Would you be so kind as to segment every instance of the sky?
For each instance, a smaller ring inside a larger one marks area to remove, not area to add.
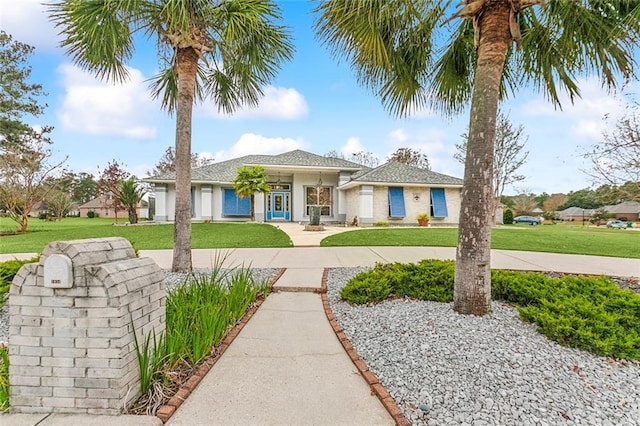
[[[233,117],[221,115],[213,104],[196,105],[193,117],[192,151],[221,161],[249,154],[276,154],[300,148],[321,155],[334,150],[349,156],[358,151],[373,152],[382,162],[400,147],[409,147],[427,153],[433,171],[463,178],[463,166],[454,159],[455,145],[461,143],[468,124],[468,110],[454,117],[441,116],[435,113],[421,112],[410,118],[396,119],[385,110],[376,96],[356,82],[355,75],[345,61],[339,61],[314,37],[312,7],[308,1],[279,1],[284,20],[294,38],[296,52],[292,61],[285,63],[272,85],[265,88],[265,95],[256,109],[240,109]],[[97,173],[112,160],[116,160],[134,175],[144,178],[175,140],[175,117],[170,115],[151,97],[147,80],[159,70],[154,44],[138,40],[135,54],[129,64],[129,80],[121,85],[104,82],[76,66],[59,46],[60,38],[39,0],[1,0],[0,5],[0,28],[17,40],[35,46],[35,51],[28,61],[32,68],[32,82],[41,83],[48,94],[42,101],[48,105],[45,114],[37,118],[27,117],[27,121],[34,126],[54,125],[52,135],[54,159],[67,158],[67,168],[75,172]],[[578,78],[582,97],[572,105],[566,96],[561,96],[563,109],[558,111],[542,94],[526,88],[501,104],[501,111],[508,113],[513,126],[522,125],[527,136],[526,149],[530,152],[527,163],[518,171],[527,178],[506,189],[505,194],[567,192],[593,186],[594,182],[582,171],[589,167],[581,155],[601,139],[603,131],[622,114],[626,105],[638,99],[640,83],[634,81],[616,94],[609,94],[596,79]]]

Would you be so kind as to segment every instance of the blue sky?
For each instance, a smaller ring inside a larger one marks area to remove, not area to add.
[[[353,73],[345,62],[338,63],[313,35],[309,1],[280,1],[285,21],[295,38],[296,52],[294,59],[286,63],[258,108],[240,111],[233,117],[220,116],[213,105],[198,105],[194,111],[192,151],[211,156],[219,161],[248,154],[275,154],[295,149],[304,149],[321,155],[331,150],[341,151],[347,155],[361,150],[373,152],[382,161],[399,147],[412,147],[428,154],[433,170],[458,177],[463,177],[463,167],[453,157],[456,143],[460,143],[468,122],[467,112],[452,118],[425,112],[408,119],[394,119],[384,110],[376,97],[356,83]],[[41,82],[48,93],[46,114],[29,122],[34,125],[54,125],[53,149],[58,159],[68,155],[67,167],[73,171],[94,173],[112,159],[116,159],[137,176],[143,177],[174,142],[174,119],[161,109],[149,94],[145,80],[155,74],[158,65],[153,44],[138,43],[130,68],[130,80],[125,84],[116,86],[102,82],[75,66],[57,45],[59,39],[39,0],[13,0],[0,3],[0,27],[18,40],[36,46],[36,52],[31,58],[33,82]],[[615,118],[621,114],[626,103],[638,98],[640,84],[636,81],[616,95],[607,94],[597,80],[580,78],[579,82],[583,97],[572,105],[565,99],[562,111],[555,110],[541,95],[529,90],[523,90],[502,105],[502,110],[509,113],[513,125],[523,125],[528,139],[529,160],[520,171],[527,179],[506,190],[508,194],[525,191],[554,193],[580,189],[593,184],[582,170],[588,166],[579,155],[599,140],[607,125],[603,118],[607,114]]]

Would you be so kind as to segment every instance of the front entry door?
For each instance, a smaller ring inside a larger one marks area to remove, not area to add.
[[[290,221],[290,193],[286,192],[272,192],[268,194],[267,220],[279,220]]]

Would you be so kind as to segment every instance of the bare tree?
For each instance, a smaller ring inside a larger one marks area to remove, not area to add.
[[[56,188],[55,188],[46,196],[47,208],[49,214],[49,218],[53,218],[57,220],[60,220],[66,216],[70,212],[72,204],[72,200],[70,195],[68,193]]]
[[[53,190],[52,186],[47,184],[48,178],[56,172],[61,171],[66,158],[58,162],[52,161],[52,153],[48,147],[49,141],[46,137],[31,138],[36,133],[28,133],[26,138],[22,138],[19,144],[6,144],[0,152],[0,203],[6,210],[10,218],[17,222],[19,232],[28,232],[28,215],[35,205],[46,198],[48,193]]]
[[[323,155],[326,157],[334,158],[338,158],[354,162],[364,166],[372,168],[378,166],[379,160],[377,156],[371,152],[361,151],[352,154],[348,157],[342,153],[335,150],[332,150]]]
[[[549,196],[543,203],[542,207],[545,212],[554,212],[558,210],[560,206],[566,203],[568,199],[567,195],[560,193],[556,193]]]
[[[153,169],[153,170],[147,172],[149,176],[153,176],[170,172],[175,172],[176,167],[175,164],[175,147],[168,147],[163,155]],[[210,164],[214,162],[214,158],[208,157],[202,154],[196,153],[191,153],[191,168],[199,168]]]
[[[508,117],[499,112],[497,119],[496,130],[496,134],[494,146],[493,181],[494,202],[491,210],[495,212],[500,199],[504,192],[506,186],[524,180],[526,176],[515,173],[527,160],[530,151],[523,151],[529,136],[524,136],[524,126],[520,125],[514,128]],[[462,137],[463,141],[461,144],[456,144],[456,152],[453,157],[462,164],[465,164],[468,135],[463,133]],[[495,224],[495,214],[493,218]]]
[[[104,170],[103,170],[97,183],[98,192],[105,197],[104,207],[114,209],[115,219],[115,223],[117,223],[118,218],[117,214],[119,209],[125,209],[121,202],[121,182],[128,179],[132,176],[122,168],[122,166],[115,159],[108,163]]]
[[[423,169],[430,170],[430,163],[427,155],[420,150],[415,150],[411,148],[398,148],[397,150],[388,157],[386,161],[393,162],[391,161],[412,165]]]
[[[604,132],[602,141],[597,144],[583,156],[591,162],[591,169],[584,171],[598,184],[607,183],[619,190],[623,189],[619,194],[620,198],[629,201],[640,201],[640,105],[636,104],[628,108],[627,112],[616,124],[612,130]]]
[[[513,209],[516,215],[530,215],[534,212],[532,211],[537,207],[537,203],[535,199],[535,195],[525,191],[521,192],[512,198],[514,203]]]

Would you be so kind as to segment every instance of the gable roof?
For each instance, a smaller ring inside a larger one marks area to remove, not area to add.
[[[238,168],[245,166],[254,166],[258,165],[267,167],[294,168],[313,168],[343,170],[356,171],[361,170],[364,166],[344,159],[322,156],[301,150],[296,150],[276,155],[249,155],[212,164],[203,167],[192,169],[192,181],[196,182],[219,183],[230,183],[236,178]],[[169,172],[144,179],[144,181],[151,182],[171,182],[175,181],[175,172]]]
[[[375,168],[361,171],[353,175],[350,181],[340,187],[344,189],[357,185],[366,184],[389,184],[387,183],[402,184],[425,185],[431,186],[435,185],[448,186],[462,186],[463,180],[461,179],[402,163],[396,162],[387,162]]]

